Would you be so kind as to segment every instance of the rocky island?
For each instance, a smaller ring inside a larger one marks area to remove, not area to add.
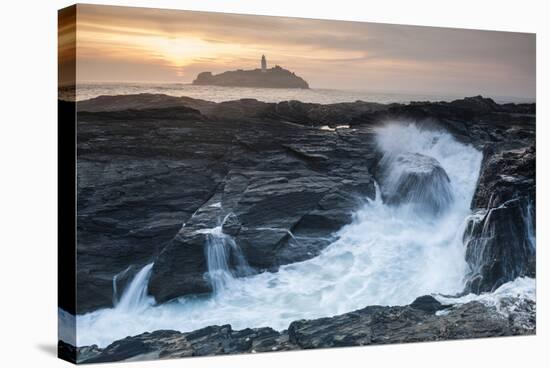
[[[197,78],[193,81],[193,85],[210,85],[221,86],[242,87],[265,88],[288,88],[309,89],[308,83],[296,74],[277,65],[272,68],[267,68],[266,56],[262,56],[261,68],[250,70],[244,70],[228,71],[215,75],[210,72],[203,72],[198,74]]]

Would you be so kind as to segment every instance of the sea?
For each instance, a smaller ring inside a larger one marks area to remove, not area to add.
[[[439,95],[383,92],[364,90],[345,90],[320,88],[302,89],[230,87],[214,86],[203,86],[180,83],[81,83],[77,85],[76,98],[78,102],[104,95],[124,95],[145,93],[158,94],[164,94],[177,97],[184,96],[216,102],[220,102],[248,98],[266,102],[276,102],[294,100],[305,102],[325,104],[360,101],[380,103],[409,103],[413,101],[450,101],[466,97],[452,93]],[[526,98],[506,96],[483,96],[492,98],[498,103],[531,103],[536,101],[532,98]],[[69,100],[72,94],[71,90],[67,88],[61,88],[60,98]]]

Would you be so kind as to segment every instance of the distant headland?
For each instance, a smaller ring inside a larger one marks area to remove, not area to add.
[[[268,69],[266,58],[262,54],[261,64],[261,68],[250,70],[244,70],[228,71],[215,75],[210,72],[201,72],[193,82],[193,85],[212,85],[221,86],[244,87],[269,88],[290,88],[309,89],[308,83],[296,74],[277,65],[275,67]]]

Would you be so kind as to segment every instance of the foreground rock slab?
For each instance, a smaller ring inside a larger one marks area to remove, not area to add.
[[[414,301],[411,305],[391,307],[379,306],[370,306],[363,309],[337,316],[312,320],[303,320],[292,322],[287,330],[279,332],[267,327],[234,331],[230,325],[218,326],[211,326],[188,333],[166,330],[145,333],[113,342],[102,350],[95,346],[78,348],[78,362],[83,363],[95,363],[113,361],[127,361],[245,353],[253,353],[335,347],[340,347],[413,342],[535,334],[535,306],[533,301],[515,298],[505,298],[499,302],[499,308],[514,311],[506,314],[499,312],[495,306],[490,306],[474,301],[465,304],[443,305],[430,296],[423,296]],[[62,348],[67,349],[66,343]]]

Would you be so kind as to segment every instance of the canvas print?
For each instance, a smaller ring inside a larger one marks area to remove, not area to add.
[[[77,363],[144,360],[536,334],[536,165],[535,34],[295,18],[91,5],[76,5],[59,11],[59,357]]]

